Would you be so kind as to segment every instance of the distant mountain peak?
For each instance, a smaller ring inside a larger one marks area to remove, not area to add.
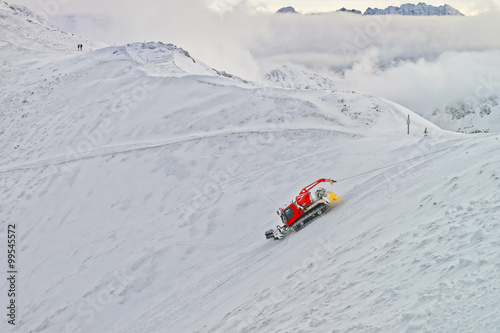
[[[295,11],[294,7],[288,6],[289,7],[284,7],[278,10],[276,13],[297,13],[299,12]]]
[[[347,12],[357,14],[362,14],[362,12],[358,10],[354,9],[347,9],[344,7],[340,8],[342,9],[337,10],[337,12]]]
[[[412,3],[402,4],[400,7],[396,6],[390,6],[384,9],[372,8],[370,7],[365,11],[363,15],[384,15],[391,14],[400,15],[423,16],[464,16],[461,12],[451,6],[447,4],[439,6],[428,5],[422,2],[417,3],[419,4],[410,4]]]

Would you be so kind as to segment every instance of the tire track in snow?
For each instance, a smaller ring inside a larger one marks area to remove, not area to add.
[[[239,176],[234,177],[227,181],[219,184],[221,187],[229,185],[235,183],[239,181],[247,180],[257,175],[269,170],[272,170],[285,165],[303,160],[309,160],[313,157],[327,153],[338,149],[335,147],[304,155],[294,158],[278,162],[268,165],[268,166],[249,171]],[[158,220],[169,214],[179,210],[188,205],[189,204],[184,203],[164,212],[162,216],[158,218]],[[273,200],[266,195],[267,198],[272,202]]]
[[[238,130],[224,130],[193,134],[169,139],[162,141],[138,143],[110,146],[106,146],[86,151],[80,154],[71,154],[49,158],[11,166],[5,165],[0,169],[0,173],[25,170],[51,166],[55,166],[74,162],[117,154],[124,154],[136,151],[146,150],[159,148],[179,143],[202,139],[231,135],[261,133],[277,132],[308,131],[321,131],[352,136],[359,136],[358,134],[342,131],[333,130],[326,127],[291,127],[287,128],[262,128]]]

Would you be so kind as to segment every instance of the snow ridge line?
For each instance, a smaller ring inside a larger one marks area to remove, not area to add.
[[[136,143],[112,146],[104,146],[78,154],[71,154],[49,158],[18,165],[6,166],[0,170],[1,173],[16,171],[21,171],[31,169],[36,169],[42,167],[53,166],[106,156],[117,154],[123,154],[138,151],[159,148],[170,145],[185,142],[201,139],[210,138],[226,135],[235,135],[247,133],[249,134],[288,131],[322,131],[352,136],[359,136],[359,134],[352,133],[345,131],[332,130],[325,127],[291,127],[287,128],[274,128],[276,129],[263,128],[239,130],[223,130],[190,135],[173,138],[163,141],[143,143]]]

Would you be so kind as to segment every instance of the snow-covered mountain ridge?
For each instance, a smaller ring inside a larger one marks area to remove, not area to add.
[[[5,10],[6,9],[14,11],[14,15],[18,15],[23,16],[29,19],[34,19],[40,23],[46,23],[44,19],[40,16],[31,11],[30,9],[24,6],[22,6],[14,4],[10,4],[4,1],[0,1],[0,8]],[[5,18],[4,16],[1,17]]]
[[[438,6],[428,5],[420,1],[418,4],[407,3],[400,6],[389,6],[384,9],[374,8],[368,7],[362,15],[386,15],[390,14],[399,15],[424,16],[465,16],[460,11],[447,4]],[[290,7],[284,7],[278,10],[277,13],[297,13],[294,8],[289,6]],[[356,14],[362,14],[361,10],[341,8],[336,12],[348,12]]]
[[[266,81],[272,85],[277,87],[299,89],[331,90],[329,91],[335,90],[336,83],[329,77],[313,72],[308,72],[305,70],[288,65],[284,65],[279,68],[274,69],[267,73],[265,76]]]
[[[354,9],[347,9],[344,7],[340,8],[342,9],[337,10],[337,12],[346,12],[356,14],[362,14],[361,11]]]
[[[461,101],[440,107],[435,109],[428,117],[441,126],[450,130],[455,130],[459,132],[470,133],[486,133],[491,132],[498,133],[500,130],[497,125],[500,123],[500,106],[499,101],[500,97],[496,95],[492,95],[486,98],[476,98],[465,101]]]
[[[2,45],[0,52],[6,55],[23,57],[27,54],[32,52],[42,59],[45,51],[50,52],[52,57],[54,50],[60,51],[62,57],[65,52],[77,51],[77,44],[83,43],[86,49],[90,49],[103,48],[105,44],[88,40],[72,34],[58,30],[46,24],[42,17],[36,15],[25,7],[8,4],[2,1],[0,4],[0,13],[1,17],[0,24],[2,31],[1,41]]]
[[[438,6],[428,5],[422,2],[416,4],[407,3],[400,6],[390,6],[384,9],[373,8],[369,7],[362,15],[382,15],[393,14],[402,15],[425,16],[446,16],[450,15],[459,16],[465,16],[457,10],[448,4]]]
[[[1,332],[282,332],[465,331],[490,332],[499,327],[498,284],[499,214],[498,135],[468,135],[444,131],[418,115],[390,101],[357,92],[325,89],[321,77],[302,72],[310,81],[284,69],[275,76],[304,89],[261,86],[211,69],[178,47],[163,43],[133,43],[121,46],[102,46],[86,40],[83,53],[75,50],[80,38],[28,20],[2,7],[0,31],[0,103],[0,188],[1,236],[5,238],[7,224],[16,224],[19,243],[18,316],[15,328],[1,321]],[[275,210],[310,182],[323,177],[338,179],[332,189],[344,200],[332,212],[280,243],[264,240],[264,231],[279,223]],[[7,281],[3,279],[0,294],[6,295]],[[0,261],[7,262],[6,251],[0,251]],[[310,82],[318,82],[318,88],[306,89]],[[411,120],[409,136],[406,132],[408,114]]]
[[[149,76],[158,76],[162,77],[175,76],[197,75],[212,76],[219,76],[232,79],[239,82],[244,85],[249,84],[248,82],[228,73],[214,69],[201,62],[196,60],[185,50],[172,44],[167,44],[160,42],[149,42],[145,43],[138,43],[128,44],[124,47],[124,51],[136,62],[142,64],[145,71]]]

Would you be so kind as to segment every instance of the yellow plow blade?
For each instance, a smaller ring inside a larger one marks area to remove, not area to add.
[[[341,198],[334,193],[332,192],[330,192],[328,196],[328,199],[330,202],[335,201],[341,201]]]

